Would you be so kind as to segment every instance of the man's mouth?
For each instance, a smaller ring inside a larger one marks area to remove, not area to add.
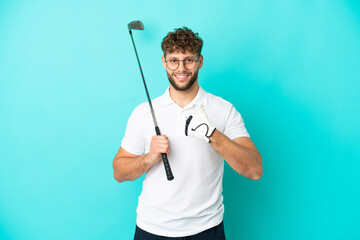
[[[179,81],[183,81],[187,79],[190,75],[191,74],[174,74],[174,75]]]

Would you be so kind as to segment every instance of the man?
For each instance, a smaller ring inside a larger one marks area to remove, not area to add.
[[[178,237],[188,237],[184,239],[225,239],[224,228],[222,221],[224,210],[222,192],[222,184],[224,163],[223,159],[238,173],[250,179],[259,180],[262,174],[262,162],[261,157],[254,144],[250,139],[241,116],[230,103],[203,90],[198,83],[198,73],[203,64],[203,57],[201,51],[203,43],[202,39],[188,28],[184,27],[169,33],[163,40],[161,46],[164,53],[162,57],[162,64],[167,73],[170,84],[164,95],[154,99],[152,103],[160,129],[163,135],[156,136],[151,115],[147,103],[140,104],[133,112],[128,122],[126,132],[120,148],[113,161],[114,177],[118,182],[134,180],[145,174],[142,192],[139,198],[137,213],[135,240],[146,239],[178,239]],[[175,179],[167,182],[165,171],[161,159],[161,153],[166,153]]]

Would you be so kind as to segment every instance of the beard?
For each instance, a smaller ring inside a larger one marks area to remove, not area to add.
[[[192,86],[196,81],[198,77],[198,70],[197,70],[186,85],[182,87],[178,85],[177,85],[173,77],[167,72],[167,75],[170,83],[174,88],[175,89],[179,91],[185,91],[191,88]]]

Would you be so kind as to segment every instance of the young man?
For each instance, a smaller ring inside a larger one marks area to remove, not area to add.
[[[167,73],[170,85],[163,95],[153,100],[153,106],[162,135],[157,137],[147,102],[139,105],[133,112],[128,122],[126,132],[120,148],[113,161],[114,177],[118,182],[135,180],[146,173],[141,194],[139,198],[137,213],[135,240],[146,239],[175,239],[179,237],[190,237],[187,239],[225,239],[224,228],[222,221],[224,210],[222,192],[222,184],[224,164],[224,160],[238,173],[248,178],[256,180],[260,179],[263,170],[261,157],[254,144],[250,139],[241,116],[230,103],[203,90],[198,83],[198,73],[203,64],[203,57],[201,51],[203,43],[202,39],[188,28],[184,27],[169,33],[163,40],[161,46],[164,53],[162,57],[162,64]],[[167,153],[170,164],[175,180],[167,181],[163,164],[161,160],[161,153]]]

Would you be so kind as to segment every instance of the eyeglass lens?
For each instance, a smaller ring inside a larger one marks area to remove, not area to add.
[[[181,61],[183,62],[184,66],[187,70],[190,70],[194,68],[196,64],[197,60],[196,60],[193,58],[189,58],[182,60],[174,59],[170,59],[166,61],[166,63],[169,69],[172,70],[176,70],[179,66]]]

